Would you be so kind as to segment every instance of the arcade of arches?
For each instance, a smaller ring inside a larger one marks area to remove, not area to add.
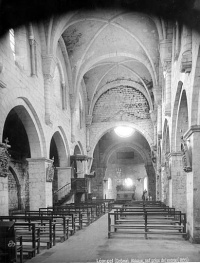
[[[114,9],[107,11],[76,11],[56,16],[44,22],[31,23],[9,31],[0,39],[0,159],[1,163],[0,178],[0,215],[8,215],[11,210],[36,209],[53,205],[55,192],[64,187],[67,192],[57,194],[56,201],[66,196],[65,202],[78,202],[93,198],[110,198],[115,199],[120,196],[119,192],[130,192],[132,199],[141,200],[143,191],[147,191],[146,197],[151,200],[159,200],[187,214],[187,231],[191,241],[200,242],[200,114],[199,103],[200,99],[200,34],[177,21],[171,22],[151,15]],[[132,127],[133,131],[129,137],[119,137],[114,130],[118,126]],[[85,192],[80,195],[72,191],[72,181],[85,185]]]

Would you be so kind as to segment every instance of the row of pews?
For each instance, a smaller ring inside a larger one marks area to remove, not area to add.
[[[130,201],[132,202],[114,203],[112,211],[108,213],[108,238],[117,234],[135,234],[144,235],[145,239],[147,239],[149,235],[181,235],[186,238],[186,214],[180,211],[176,211],[175,208],[171,208],[163,203],[159,201]]]
[[[67,204],[63,206],[58,206],[43,208],[41,208],[37,211],[14,211],[8,216],[0,216],[0,221],[4,222],[13,221],[14,223],[16,247],[17,260],[21,263],[23,262],[25,258],[31,258],[35,256],[40,253],[41,249],[49,249],[56,245],[59,242],[63,242],[79,230],[89,225],[100,217],[107,212],[111,211],[112,207],[113,199],[97,199],[86,202],[82,202],[77,204],[73,203]]]

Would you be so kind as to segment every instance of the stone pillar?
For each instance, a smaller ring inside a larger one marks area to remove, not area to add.
[[[44,84],[44,90],[45,108],[45,121],[47,125],[51,125],[52,124],[51,115],[51,101],[52,89],[54,73],[56,65],[56,58],[52,55],[47,55],[42,58],[43,66]]]
[[[157,119],[157,132],[158,138],[161,138],[162,134],[162,107],[160,103],[157,108],[157,116],[158,114]]]
[[[160,180],[161,184],[160,182],[160,191],[161,201],[165,203],[166,205],[165,194],[165,178],[166,176],[164,167],[161,165],[161,169]]]
[[[153,110],[150,114],[152,122],[153,122],[154,132],[154,146],[158,145],[157,144],[157,110]]]
[[[171,61],[169,61],[165,63],[165,69],[164,67],[165,75],[165,90],[166,94],[165,101],[165,115],[167,116],[171,116]]]
[[[29,23],[28,26],[29,41],[30,47],[30,52],[31,58],[30,56],[31,64],[31,75],[33,76],[37,75],[36,72],[37,74],[36,59],[36,45],[33,29],[32,23]]]
[[[64,81],[61,83],[62,91],[62,109],[65,110],[66,110],[67,106],[66,99],[67,95],[66,94],[66,84]]]
[[[163,39],[165,40],[160,41],[160,53],[161,61],[163,68],[163,74],[165,78],[165,115],[171,116],[171,106],[170,108],[171,102],[171,70],[172,52],[172,33],[171,36],[169,34],[168,37],[170,38]]]
[[[44,89],[45,105],[45,123],[48,125],[52,125],[51,114],[51,95],[53,79],[51,75],[46,75],[48,74],[44,75]]]
[[[9,205],[8,188],[8,181],[9,165],[10,157],[7,149],[10,148],[10,145],[6,144],[8,143],[8,139],[5,140],[6,143],[0,143],[0,214],[1,216],[5,215],[4,216],[9,214]]]
[[[71,117],[71,142],[74,143],[75,141],[75,136],[76,126],[75,128],[76,124],[76,100],[74,96],[74,94],[70,94],[70,101]]]
[[[170,192],[169,199],[169,205],[183,212],[186,212],[187,207],[186,206],[186,174],[183,170],[182,159],[182,153],[180,152],[172,152],[168,155],[169,161],[169,167],[170,171],[169,182],[169,194]]]
[[[161,200],[161,152],[160,143],[160,139],[158,136],[157,148],[156,169],[156,200],[159,201]]]
[[[7,216],[9,214],[9,210],[8,195],[8,177],[0,177],[0,208],[1,206],[0,212],[0,216]]]
[[[156,200],[156,177],[154,168],[152,164],[149,164],[145,165],[145,166],[148,177],[148,192],[149,194],[152,198],[152,200]]]
[[[91,149],[90,144],[90,128],[92,121],[92,117],[94,116],[90,115],[87,115],[86,118],[86,145],[87,151],[88,153]]]
[[[71,172],[72,168],[70,167],[56,167],[58,180],[58,189],[59,189],[66,185],[66,184],[71,183]],[[63,198],[61,197],[67,194],[66,192],[64,193],[62,193],[62,190],[60,194],[59,192],[58,199],[59,199]],[[70,186],[66,189],[69,191],[71,190],[71,185],[68,185]]]
[[[52,206],[52,180],[47,179],[47,169],[52,165],[53,161],[53,160],[48,159],[44,158],[28,158],[27,161],[28,161],[29,181],[29,195],[30,201],[29,199],[30,206],[30,210],[37,210],[41,207],[45,207]]]
[[[161,200],[161,164],[160,159],[161,155],[160,148],[160,140],[162,137],[162,108],[160,100],[159,103],[157,107],[157,150],[156,167],[156,200]]]
[[[187,231],[189,235],[190,239],[190,240],[195,242],[200,243],[200,207],[199,203],[200,197],[200,178],[199,174],[200,168],[200,143],[199,145],[200,137],[200,126],[198,125],[191,127],[184,136],[184,139],[186,139],[188,143],[189,154],[191,159],[192,167],[192,171],[187,173]]]

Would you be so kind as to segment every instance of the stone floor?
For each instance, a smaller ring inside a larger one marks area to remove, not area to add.
[[[181,236],[168,236],[164,237],[160,236],[152,236],[145,240],[143,235],[116,235],[109,239],[107,237],[107,214],[106,214],[86,228],[77,232],[75,235],[71,236],[68,240],[63,243],[59,243],[49,250],[45,250],[34,258],[30,259],[25,263],[59,263],[82,262],[111,263],[125,263],[146,262],[144,263],[152,262],[156,263],[161,262],[200,262],[200,244],[192,244],[188,241],[184,240]]]

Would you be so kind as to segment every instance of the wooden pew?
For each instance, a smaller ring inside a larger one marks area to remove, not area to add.
[[[18,262],[17,257],[19,253],[19,262],[22,263],[23,263],[23,249],[22,236],[17,236],[16,239],[16,247],[15,245],[16,253],[16,262]]]
[[[68,221],[68,225],[70,234],[72,235],[76,232],[77,228],[78,230],[82,228],[82,214],[80,212],[76,212],[76,213],[65,211],[67,210],[59,209],[55,210],[51,207],[46,207],[48,208],[39,208],[39,213],[40,215],[44,215],[46,214],[52,216],[64,216]]]
[[[51,217],[53,222],[55,226],[55,236],[56,240],[62,242],[68,239],[69,233],[69,219],[65,217],[67,216],[61,215],[59,215],[48,212],[34,211],[24,211],[24,215],[29,217],[30,216],[40,216],[45,218],[47,217]],[[41,226],[42,229],[45,229],[43,228],[45,227]]]
[[[14,226],[16,233],[17,238],[21,236],[22,238],[23,253],[27,253],[29,258],[34,257],[35,257],[36,253],[36,251],[38,255],[40,252],[40,229],[36,227],[34,223],[29,223],[23,222],[21,223],[15,222]]]
[[[47,217],[35,216],[18,215],[15,215],[11,216],[0,216],[0,221],[11,220],[9,221],[22,222],[33,223],[37,226],[36,227],[41,229],[40,234],[40,244],[43,243],[45,243],[48,249],[55,245],[55,224],[53,221],[52,217],[45,216]]]
[[[146,206],[141,207],[126,205],[121,206],[123,207],[117,208],[116,209],[117,211],[132,212],[146,212],[144,211],[151,212],[164,212],[173,213],[175,210],[175,208],[170,208],[169,206],[165,206],[159,207],[160,206],[152,207],[154,206],[150,207]]]
[[[144,234],[146,239],[149,234],[172,234],[186,236],[186,214],[182,213],[179,211],[174,211],[169,214],[167,211],[153,212],[143,211],[145,212],[139,211],[135,211],[129,212],[119,211],[119,210],[112,213],[108,213],[108,238],[110,238],[112,234],[117,232],[120,233],[124,233],[129,234],[127,233],[138,234]],[[116,230],[126,230],[125,232]],[[111,219],[112,216],[112,221]]]
[[[58,210],[63,209],[71,211],[75,211],[80,212],[82,213],[83,221],[86,225],[88,225],[96,219],[97,215],[97,210],[95,205],[86,205],[79,203],[78,204],[74,203],[70,203],[60,207],[54,207],[54,210]]]
[[[55,211],[64,211],[66,212],[75,214],[75,215],[77,219],[77,217],[81,212],[82,216],[82,226],[88,226],[92,221],[92,209],[91,207],[89,208],[78,207],[73,205],[69,206],[70,205],[65,206],[67,205],[63,206],[54,206],[53,209]]]

